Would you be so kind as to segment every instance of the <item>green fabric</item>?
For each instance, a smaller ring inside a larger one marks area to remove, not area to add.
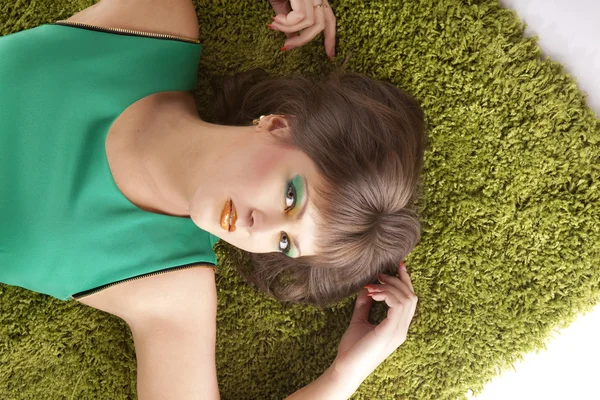
[[[114,34],[61,25],[44,25],[0,38],[0,162],[0,216],[0,282],[19,286],[64,300],[75,294],[113,282],[172,267],[201,262],[216,264],[212,245],[219,239],[198,228],[190,219],[151,213],[139,209],[121,194],[113,179],[107,161],[105,147],[106,136],[113,122],[130,104],[152,93],[175,90],[183,91],[195,89],[197,66],[202,46],[180,41]]]
[[[523,38],[524,28],[512,11],[501,8],[497,1],[407,0],[368,2],[346,0],[332,2],[338,21],[338,64],[351,53],[347,68],[390,81],[416,95],[426,112],[431,142],[426,154],[423,208],[424,237],[406,262],[420,301],[405,343],[362,384],[355,399],[462,399],[467,391],[480,392],[486,382],[518,360],[526,352],[542,348],[555,327],[566,325],[600,301],[600,159],[600,122],[585,104],[584,97],[560,65],[543,57],[534,38]],[[10,399],[128,399],[135,391],[135,358],[130,333],[123,321],[73,302],[59,302],[17,288],[0,287],[0,397]],[[353,304],[352,298],[323,311],[303,306],[284,306],[256,292],[239,278],[233,266],[244,261],[236,249],[217,243],[218,270],[218,303],[217,370],[223,399],[280,399],[317,377],[333,360],[339,340],[347,326]],[[273,14],[267,1],[197,2],[203,54],[200,60],[198,95],[202,115],[210,119],[213,90],[209,86],[214,77],[261,66],[276,74],[325,73],[331,69],[319,39],[289,53],[279,53],[285,37],[265,27]],[[4,34],[66,17],[92,2],[0,0],[0,28]],[[386,307],[377,303],[371,318],[381,320]]]

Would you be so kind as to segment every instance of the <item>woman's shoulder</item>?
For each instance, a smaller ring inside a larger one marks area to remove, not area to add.
[[[199,35],[198,23],[195,8],[191,0],[101,0],[101,1],[71,16],[67,21],[76,22],[103,27],[125,29],[144,32],[166,34],[193,39],[198,39]]]
[[[189,314],[193,311],[202,310],[206,313],[215,313],[216,318],[217,299],[214,267],[198,266],[134,280],[115,285],[94,294],[78,299],[78,301],[89,306],[109,313],[118,316],[131,325],[143,320],[160,318],[171,319],[184,319],[195,316]]]

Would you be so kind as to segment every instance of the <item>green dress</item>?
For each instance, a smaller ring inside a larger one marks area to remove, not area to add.
[[[183,266],[216,265],[216,258],[212,248],[218,238],[198,228],[190,219],[146,212],[135,206],[120,192],[113,179],[106,157],[105,144],[107,134],[114,121],[129,105],[150,94],[166,91],[187,91],[195,89],[198,60],[201,53],[201,44],[177,39],[142,36],[126,32],[96,30],[89,27],[48,24],[0,38],[0,282],[25,288],[64,300],[89,294],[121,281]]]

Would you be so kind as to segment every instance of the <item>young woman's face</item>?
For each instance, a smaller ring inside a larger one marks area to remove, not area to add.
[[[312,160],[302,151],[275,142],[267,129],[260,130],[258,126],[252,138],[242,139],[236,144],[229,154],[221,159],[209,181],[194,196],[190,209],[190,215],[195,224],[204,230],[243,250],[255,253],[281,252],[293,258],[308,255],[314,255],[315,219],[316,214],[311,197],[314,193],[314,186],[320,184],[320,177]],[[233,209],[238,216],[232,218]]]

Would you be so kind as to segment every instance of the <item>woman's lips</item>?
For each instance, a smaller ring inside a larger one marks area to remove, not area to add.
[[[221,214],[220,224],[221,228],[229,232],[233,232],[236,228],[235,224],[237,220],[237,213],[234,205],[231,199],[228,199],[225,204]]]

